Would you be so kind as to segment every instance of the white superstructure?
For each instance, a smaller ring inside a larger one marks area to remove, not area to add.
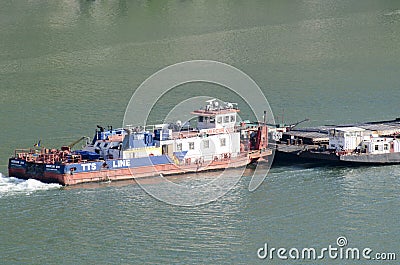
[[[337,127],[329,131],[329,149],[333,149],[339,152],[351,153],[356,152],[361,153],[376,154],[395,153],[400,152],[400,140],[393,137],[388,137],[380,136],[377,132],[363,129],[358,127]]]

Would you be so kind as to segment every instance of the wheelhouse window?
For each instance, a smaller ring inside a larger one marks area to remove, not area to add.
[[[189,150],[194,150],[194,142],[189,142]]]
[[[203,148],[209,148],[209,140],[203,140]]]
[[[217,123],[220,124],[222,123],[222,118],[220,115],[217,119]]]
[[[203,122],[204,118],[203,116],[199,116],[198,118],[198,122]]]
[[[231,115],[230,120],[231,122],[235,122],[236,120],[236,119],[235,115]]]
[[[182,143],[178,143],[176,146],[176,150],[178,151],[182,151]]]
[[[220,138],[220,145],[221,147],[226,146],[226,138]]]
[[[229,123],[230,117],[231,116],[224,116],[224,123]]]

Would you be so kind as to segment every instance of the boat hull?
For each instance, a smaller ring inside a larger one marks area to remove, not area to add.
[[[274,165],[286,164],[301,163],[307,163],[330,164],[335,165],[379,165],[400,164],[400,153],[371,154],[353,154],[339,155],[334,152],[302,151],[286,152],[278,149],[275,153]]]
[[[83,171],[79,172],[66,170],[72,168],[76,168],[76,164],[58,166],[57,170],[54,165],[38,165],[45,169],[38,172],[29,171],[26,161],[19,161],[14,159],[9,161],[9,176],[25,179],[35,179],[47,183],[58,183],[62,185],[74,185],[82,183],[109,181],[123,180],[143,178],[157,176],[161,174],[166,176],[179,174],[192,173],[215,170],[221,170],[231,168],[243,167],[261,158],[267,160],[272,151],[267,151],[263,152],[257,152],[242,155],[232,158],[215,160],[203,165],[198,164],[184,165],[177,165],[173,162],[154,165],[155,164],[141,166],[118,168],[102,168],[92,171]],[[116,162],[111,161],[110,165]]]

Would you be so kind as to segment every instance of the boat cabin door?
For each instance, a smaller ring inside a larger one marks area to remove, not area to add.
[[[167,155],[171,157],[172,157],[173,153],[173,145],[171,144],[167,144],[169,145],[162,145],[162,153],[163,155]]]

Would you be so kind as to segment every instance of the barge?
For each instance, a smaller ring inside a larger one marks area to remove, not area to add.
[[[92,140],[87,142],[81,150],[72,150],[71,146],[63,146],[59,149],[36,148],[15,150],[14,154],[9,160],[8,166],[9,176],[25,179],[33,178],[48,183],[58,183],[64,185],[72,185],[82,183],[131,179],[155,176],[160,174],[167,175],[189,173],[240,167],[262,160],[267,160],[272,151],[268,146],[268,130],[264,120],[256,126],[248,126],[238,121],[238,108],[232,104],[209,100],[205,107],[190,113],[197,117],[197,125],[193,126],[179,122],[171,124],[160,124],[149,126],[127,126],[117,129],[98,127]]]
[[[351,124],[318,126],[320,127],[298,128],[294,129],[286,128],[281,134],[276,144],[275,163],[311,162],[341,164],[362,164],[367,165],[378,164],[400,164],[400,118],[392,120]]]

